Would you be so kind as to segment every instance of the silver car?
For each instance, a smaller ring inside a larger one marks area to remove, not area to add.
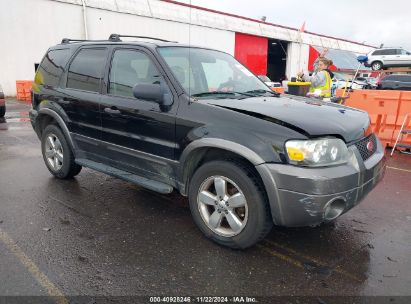
[[[386,67],[398,66],[403,67],[411,66],[411,52],[408,51],[401,48],[384,48],[378,49],[373,51],[368,54],[368,60],[365,64],[366,67],[370,67],[374,70],[380,70]]]

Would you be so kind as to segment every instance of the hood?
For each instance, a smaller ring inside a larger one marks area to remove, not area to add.
[[[288,95],[284,95],[281,97],[255,97],[243,99],[208,99],[199,100],[198,102],[216,106],[275,123],[292,129],[310,138],[329,135],[338,135],[344,139],[347,143],[362,138],[369,124],[369,118],[367,113],[362,111],[331,103],[300,97]]]

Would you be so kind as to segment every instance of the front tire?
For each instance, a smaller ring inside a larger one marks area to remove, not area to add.
[[[74,162],[74,156],[72,151],[64,135],[58,126],[54,125],[48,125],[43,132],[41,142],[43,158],[46,165],[51,174],[60,179],[69,179],[75,176],[80,173],[82,167]]]
[[[190,208],[194,221],[206,237],[221,245],[236,249],[243,249],[252,246],[265,237],[272,227],[272,222],[265,192],[257,175],[250,167],[239,162],[223,161],[212,161],[203,165],[194,173],[189,186],[189,198]]]
[[[374,71],[380,70],[384,67],[383,66],[382,62],[378,61],[374,61],[376,62],[373,62],[371,66]]]

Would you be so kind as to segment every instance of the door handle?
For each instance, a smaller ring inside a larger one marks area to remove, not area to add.
[[[65,98],[60,98],[56,101],[60,104],[66,105],[70,104],[70,102],[67,98],[63,97]]]
[[[108,107],[104,108],[104,111],[107,113],[112,115],[113,114],[121,114],[121,111],[116,108],[118,107],[114,107],[114,106],[110,108]]]

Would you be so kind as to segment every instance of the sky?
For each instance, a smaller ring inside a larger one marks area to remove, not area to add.
[[[306,31],[342,38],[378,47],[382,43],[386,46],[402,47],[411,51],[411,0],[405,0],[338,0],[331,0],[325,1],[313,0],[309,1],[285,0],[175,0],[182,2],[256,19],[266,16],[266,22],[297,28],[301,28],[304,21]]]

